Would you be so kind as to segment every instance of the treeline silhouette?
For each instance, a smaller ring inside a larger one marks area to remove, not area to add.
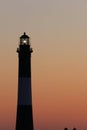
[[[68,130],[68,128],[64,128],[64,130]],[[75,128],[73,128],[73,130],[78,130]]]

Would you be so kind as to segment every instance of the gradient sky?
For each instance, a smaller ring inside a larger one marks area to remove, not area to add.
[[[18,88],[17,84],[18,78],[18,57],[16,51],[19,43],[19,39],[20,35],[22,35],[24,31],[31,37],[31,44],[34,51],[32,55],[32,84],[33,102],[33,106],[34,126],[35,130],[63,130],[65,126],[71,130],[74,126],[79,130],[87,130],[87,1],[85,0],[35,0],[37,1],[31,0],[0,0],[0,130],[15,130],[16,111],[17,101],[17,88]]]

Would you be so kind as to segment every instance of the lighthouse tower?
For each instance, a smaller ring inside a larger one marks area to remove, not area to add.
[[[24,31],[24,34],[20,37],[20,41],[19,48],[17,50],[18,55],[19,59],[19,65],[18,80],[18,98],[17,111],[16,126],[16,130],[34,130],[33,126],[33,122],[32,107],[32,99],[31,84],[31,58],[32,48],[30,47],[29,36],[28,37]]]

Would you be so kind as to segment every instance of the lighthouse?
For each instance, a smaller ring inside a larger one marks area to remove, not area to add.
[[[19,66],[18,71],[18,94],[17,109],[16,125],[16,130],[34,130],[33,125],[33,121],[32,106],[32,95],[31,80],[31,54],[33,51],[30,45],[29,37],[24,31],[24,33],[20,38],[19,48],[17,48],[18,58],[19,63],[18,68]]]

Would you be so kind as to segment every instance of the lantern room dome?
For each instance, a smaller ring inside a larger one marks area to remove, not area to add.
[[[25,31],[24,33],[20,38],[20,39],[24,39],[29,38],[29,37],[30,36],[26,35]]]

